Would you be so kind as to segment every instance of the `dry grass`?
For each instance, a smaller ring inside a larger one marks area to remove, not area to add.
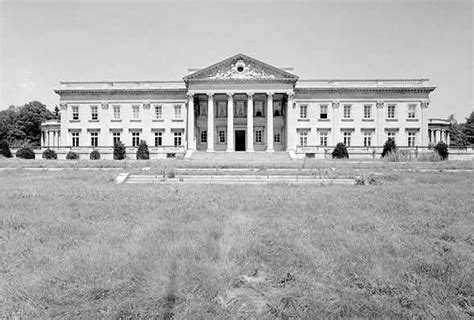
[[[474,235],[472,173],[386,173],[381,185],[361,186],[269,186],[117,185],[112,182],[117,172],[106,171],[28,172],[21,171],[0,171],[0,314],[7,317],[38,318],[207,318],[414,318],[468,318],[474,315]]]

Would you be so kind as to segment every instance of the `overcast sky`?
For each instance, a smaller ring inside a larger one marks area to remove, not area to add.
[[[473,10],[471,1],[395,1],[259,1],[109,1],[51,1],[37,0],[26,1],[0,0],[1,37],[0,50],[1,89],[0,109],[34,100],[42,101],[52,109],[58,102],[58,97],[52,90],[62,80],[181,80],[187,73],[187,68],[205,67],[238,53],[243,53],[278,67],[294,67],[294,71],[301,79],[356,78],[428,78],[437,88],[431,97],[429,117],[446,117],[453,112],[459,121],[467,116],[474,105],[473,94]]]

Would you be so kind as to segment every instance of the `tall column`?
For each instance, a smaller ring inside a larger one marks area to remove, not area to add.
[[[381,147],[385,144],[384,128],[383,123],[384,125],[384,112],[383,114],[384,101],[380,100],[379,99],[376,103],[376,113],[377,111],[376,118],[376,134],[377,140],[376,145],[377,147]]]
[[[287,124],[286,122],[287,130],[287,151],[293,153],[296,151],[297,140],[296,119],[296,109],[293,107],[294,103],[294,94],[295,93],[292,92],[288,93],[287,106]]]
[[[273,144],[273,93],[268,91],[267,96],[267,146],[266,152],[272,152],[274,151]]]
[[[446,138],[446,142],[449,148],[450,142],[450,131],[447,131],[446,134],[447,134]]]
[[[70,118],[69,119],[70,116],[67,111],[68,111],[67,104],[62,102],[60,104],[60,127],[62,139],[61,142],[61,146],[67,146],[69,142],[70,145],[70,137],[68,136],[68,132],[67,123]]]
[[[50,145],[50,132],[48,128],[47,135],[47,146],[49,149]]]
[[[208,114],[207,112],[208,119],[207,136],[208,134],[207,141],[207,152],[214,152],[214,108],[213,93],[209,93],[211,94],[208,94]]]
[[[337,143],[341,142],[340,139],[340,117],[341,119],[340,112],[340,101],[336,100],[335,99],[332,103],[332,108],[333,112],[332,117],[332,140],[331,145],[335,146]]]
[[[429,100],[423,100],[420,105],[421,109],[421,133],[420,131],[421,137],[421,146],[428,146],[428,142],[426,141],[428,138],[428,117],[427,113],[429,104]],[[430,141],[433,142],[433,140]]]
[[[227,105],[227,152],[233,152],[235,151],[234,144],[234,125],[233,120],[234,122],[233,101],[233,93],[227,93],[228,98]]]
[[[53,130],[53,135],[52,146],[53,148],[57,145],[55,145],[56,139],[56,132],[57,131]]]
[[[188,100],[187,121],[187,146],[188,150],[196,150],[195,128],[194,117],[195,113],[194,112],[194,96],[192,93],[188,94]]]
[[[247,94],[248,99],[247,106],[247,144],[246,151],[249,152],[253,152],[254,150],[254,143],[253,122],[253,94],[255,93],[249,92]]]

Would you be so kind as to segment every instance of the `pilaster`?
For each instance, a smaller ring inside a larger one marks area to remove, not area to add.
[[[233,93],[227,93],[228,98],[227,105],[227,152],[231,152],[235,151],[234,144],[234,125],[233,120],[234,122],[233,101]]]
[[[214,106],[213,93],[209,93],[208,96],[208,111],[207,118],[208,116],[207,141],[207,152],[214,152],[214,130],[215,132],[214,123]]]
[[[247,104],[247,142],[246,151],[249,152],[253,152],[254,150],[254,142],[253,121],[253,92],[248,92],[247,95],[248,99]]]
[[[267,95],[267,136],[266,134],[267,140],[267,147],[266,151],[269,152],[274,152],[273,143],[273,96],[274,92],[268,92]]]
[[[187,130],[186,128],[187,135],[187,146],[188,150],[196,150],[195,126],[195,122],[194,117],[195,116],[194,109],[194,95],[192,94],[188,94],[187,123]]]

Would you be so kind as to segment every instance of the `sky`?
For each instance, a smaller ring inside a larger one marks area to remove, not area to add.
[[[437,89],[431,94],[429,117],[445,118],[452,114],[461,121],[474,109],[473,4],[470,0],[408,0],[262,1],[204,1],[46,0],[0,0],[0,110],[12,105],[21,105],[32,100],[40,100],[52,110],[60,98],[52,91],[62,80],[181,80],[189,68],[200,68],[216,63],[240,52],[277,67],[294,67],[293,72],[302,79],[428,78]]]

